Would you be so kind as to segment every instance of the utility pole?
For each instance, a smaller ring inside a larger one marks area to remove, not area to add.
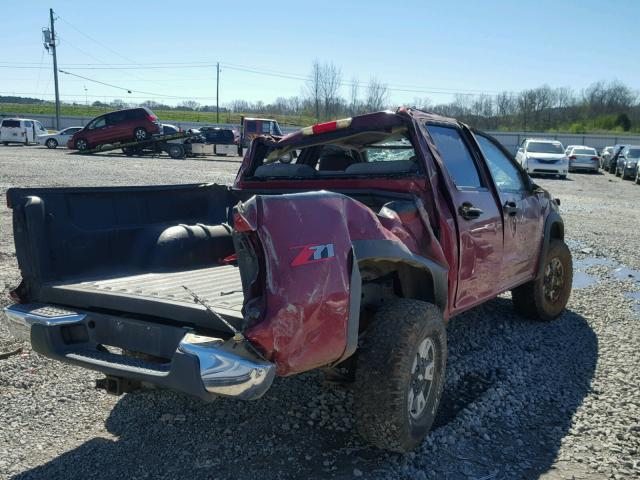
[[[217,62],[216,69],[217,74],[216,75],[216,123],[219,123],[219,81],[220,67],[219,62]]]
[[[55,126],[56,130],[60,130],[60,103],[59,92],[58,73],[57,62],[56,43],[56,39],[54,25],[54,14],[53,9],[50,9],[50,24],[51,36],[49,45],[52,51],[53,59],[54,78],[55,92],[55,100],[56,122]]]

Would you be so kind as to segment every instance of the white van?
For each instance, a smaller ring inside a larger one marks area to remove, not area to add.
[[[6,146],[10,143],[19,143],[27,145],[32,143],[36,143],[39,135],[43,135],[48,133],[39,121],[28,119],[14,119],[8,118],[0,121],[0,142]]]

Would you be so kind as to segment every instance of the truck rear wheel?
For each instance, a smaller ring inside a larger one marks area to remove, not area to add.
[[[399,299],[382,307],[375,315],[372,323],[366,332],[364,345],[359,349],[354,392],[357,428],[361,436],[376,447],[387,450],[405,452],[417,447],[427,435],[434,420],[443,388],[447,355],[446,332],[441,312],[432,304],[410,299]]]
[[[567,305],[571,291],[573,274],[571,253],[564,241],[557,239],[552,239],[546,257],[543,272],[540,277],[518,287],[512,291],[512,298],[515,310],[524,317],[548,321],[552,320],[559,316]]]

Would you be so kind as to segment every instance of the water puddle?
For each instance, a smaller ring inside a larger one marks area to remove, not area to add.
[[[597,283],[598,278],[583,272],[579,271],[574,271],[573,277],[572,288],[577,289],[584,288],[588,287]]]
[[[613,275],[616,279],[623,280],[633,279],[640,282],[640,271],[631,269],[623,266],[617,268],[613,270]]]
[[[624,296],[633,300],[634,300],[634,304],[633,308],[636,313],[636,314],[640,316],[640,292],[626,292],[625,291]]]
[[[573,263],[574,270],[572,287],[575,289],[585,288],[596,284],[599,280],[599,278],[593,275],[586,273],[585,270],[593,266],[602,265],[612,267],[618,264],[615,262],[606,258],[598,257],[589,257],[576,260]]]
[[[583,270],[592,266],[600,265],[613,266],[618,264],[610,259],[599,257],[589,257],[573,261],[574,269]]]
[[[573,283],[573,288],[578,289],[588,287],[597,283],[599,278],[584,271],[591,267],[602,265],[615,268],[607,275],[618,280],[635,280],[640,282],[640,271],[629,268],[614,261],[606,258],[598,257],[589,257],[573,261],[574,272]]]

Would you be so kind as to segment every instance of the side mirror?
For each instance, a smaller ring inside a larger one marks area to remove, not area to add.
[[[530,185],[530,189],[531,193],[535,194],[544,192],[544,189],[532,181],[531,181]]]

